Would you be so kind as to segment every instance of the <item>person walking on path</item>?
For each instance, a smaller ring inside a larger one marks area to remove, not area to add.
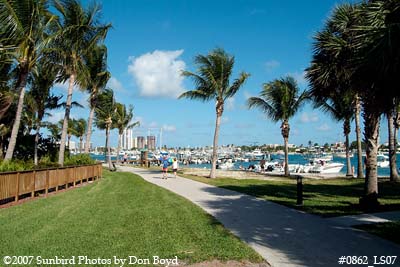
[[[168,158],[165,156],[164,155],[162,163],[163,179],[167,179],[168,165],[169,165]]]
[[[178,166],[178,162],[176,158],[173,159],[172,167],[174,174],[175,179],[177,175]]]

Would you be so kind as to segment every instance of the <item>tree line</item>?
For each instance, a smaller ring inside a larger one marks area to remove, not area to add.
[[[39,162],[38,150],[48,151],[48,146],[43,149],[43,143],[54,143],[58,151],[56,158],[59,165],[63,167],[66,150],[66,143],[70,141],[72,134],[79,138],[79,146],[81,153],[84,136],[86,138],[84,152],[89,153],[93,124],[98,128],[106,130],[106,144],[108,144],[110,130],[116,128],[121,135],[125,128],[137,125],[130,124],[133,117],[133,107],[116,102],[112,89],[106,87],[111,75],[107,68],[107,49],[104,42],[112,24],[101,21],[101,5],[93,3],[85,7],[77,0],[22,0],[18,1],[0,0],[0,131],[1,151],[0,155],[5,163],[22,155],[18,152],[25,138],[34,135],[33,159],[36,166]],[[73,90],[74,86],[89,94],[88,103],[90,109],[89,118],[72,119],[70,115],[72,107],[81,105],[72,101]],[[64,117],[59,123],[52,123],[43,120],[55,109],[64,109]],[[61,102],[63,95],[54,95],[53,88],[56,83],[67,83],[68,87],[65,102]],[[51,137],[45,142],[41,135],[41,128],[47,128]]]

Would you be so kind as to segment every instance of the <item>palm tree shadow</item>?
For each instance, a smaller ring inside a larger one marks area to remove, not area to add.
[[[308,214],[299,210],[291,209],[281,205],[221,188],[213,187],[205,187],[201,189],[212,196],[208,200],[200,202],[203,207],[234,234],[242,240],[251,245],[268,261],[273,258],[277,267],[289,262],[298,266],[337,266],[337,260],[343,255],[376,255],[380,254],[385,255],[390,251],[394,252],[398,248],[388,247],[384,240],[379,240],[362,232],[356,231],[350,228],[333,224],[317,216]],[[382,249],[377,250],[376,244],[380,244]]]

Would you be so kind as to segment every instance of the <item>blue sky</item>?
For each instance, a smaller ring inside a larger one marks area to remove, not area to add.
[[[257,110],[248,110],[245,106],[247,97],[258,95],[263,83],[288,75],[295,76],[301,89],[308,88],[303,74],[310,61],[313,34],[322,27],[325,20],[334,6],[341,2],[332,0],[316,1],[312,0],[296,1],[170,1],[111,0],[102,2],[103,21],[112,23],[113,27],[107,37],[109,71],[113,74],[108,84],[115,92],[117,102],[134,105],[136,120],[141,121],[141,127],[134,130],[135,135],[158,134],[160,128],[163,128],[163,143],[173,147],[202,146],[212,144],[215,119],[215,103],[184,100],[177,100],[176,96],[182,92],[193,88],[193,84],[179,75],[181,69],[194,71],[193,58],[198,54],[205,54],[217,47],[223,48],[229,53],[235,56],[234,79],[240,71],[247,71],[251,76],[241,90],[226,104],[221,129],[219,144],[235,144],[240,145],[282,143],[279,123],[273,123]],[[309,140],[319,143],[343,141],[342,124],[334,121],[327,115],[306,105],[291,121],[291,133],[289,142],[299,145],[307,144]],[[93,138],[94,145],[104,145],[104,132],[96,129]],[[88,117],[88,109],[74,109],[72,113],[73,118]],[[86,95],[75,91],[74,100],[86,105]],[[111,144],[116,146],[117,134],[113,131]],[[52,120],[57,120],[63,116],[61,111],[55,113]],[[386,136],[386,127],[383,123],[381,142]],[[352,133],[351,140],[356,138]],[[63,90],[61,85],[57,90]]]

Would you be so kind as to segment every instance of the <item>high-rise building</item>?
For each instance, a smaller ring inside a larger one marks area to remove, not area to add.
[[[150,150],[155,150],[156,148],[156,137],[154,136],[147,136],[147,148]]]
[[[137,147],[138,149],[142,149],[145,148],[145,137],[143,136],[139,136],[135,139],[137,139]]]
[[[121,138],[120,143],[121,141],[121,147],[126,150],[128,150],[132,149],[133,145],[133,139],[132,130],[130,129],[125,129],[120,137]]]

